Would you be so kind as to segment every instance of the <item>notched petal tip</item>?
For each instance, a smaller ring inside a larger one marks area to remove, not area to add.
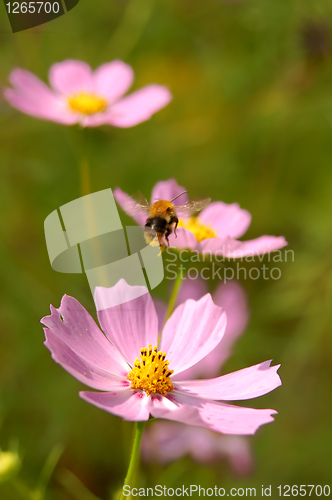
[[[48,327],[48,320],[55,316],[56,316],[59,314],[59,310],[56,308],[51,304],[50,305],[50,310],[51,314],[43,317],[39,322]]]
[[[76,302],[78,302],[76,299],[66,294],[65,293],[61,299],[61,300],[59,308],[54,307],[51,303],[50,306],[50,310],[51,314],[43,317],[44,318],[41,318],[40,322],[46,326],[49,326],[44,322],[51,318],[55,316],[60,318],[63,322],[63,317],[61,313],[61,309],[63,310],[64,308],[69,307],[69,303],[68,305],[67,302],[72,300]]]
[[[270,368],[268,367],[275,368],[277,371],[280,368],[281,364],[271,366],[271,364],[273,361],[273,359],[269,359],[271,360],[267,360],[264,362],[260,363],[258,370],[264,370]]]
[[[282,385],[282,382],[279,374],[277,373],[279,369],[281,366],[281,364],[273,365],[271,367],[271,364],[273,360],[267,360],[267,361],[263,363],[262,362],[258,370],[265,371],[270,370],[268,371],[273,372],[276,377],[276,382],[275,388],[276,388]]]
[[[49,338],[48,337],[48,332],[50,332],[50,329],[46,327],[43,328],[43,329],[45,337],[45,339],[43,343],[47,348],[49,348],[48,345]]]

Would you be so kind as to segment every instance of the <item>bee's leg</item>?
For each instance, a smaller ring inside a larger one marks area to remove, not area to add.
[[[172,232],[172,227],[170,225],[166,228],[165,235],[166,236],[164,236],[167,243],[168,248],[170,245],[169,240],[169,236],[170,236]]]
[[[162,253],[165,247],[165,246],[162,235],[161,234],[157,234],[159,245],[161,252]]]
[[[178,218],[175,223],[174,232],[175,238],[177,238],[176,230],[178,225]]]
[[[171,223],[176,225],[174,227],[174,233],[176,239],[177,237],[176,231],[177,229],[179,220],[178,219],[176,216],[173,216],[171,220]]]

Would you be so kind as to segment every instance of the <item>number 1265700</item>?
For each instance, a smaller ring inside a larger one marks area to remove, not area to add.
[[[47,2],[39,1],[35,2],[34,0],[29,2],[10,2],[6,4],[8,14],[23,13],[21,14],[29,13],[33,14],[34,13],[38,13],[45,12],[46,14],[53,13],[55,14],[59,13],[60,7],[59,2]]]
[[[277,486],[279,496],[293,496],[291,497],[298,496],[313,496],[318,497],[323,496],[327,497],[330,496],[330,485],[299,485],[301,486],[295,485],[291,486],[289,485]]]

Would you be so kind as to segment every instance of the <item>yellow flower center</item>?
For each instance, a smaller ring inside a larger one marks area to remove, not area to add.
[[[198,217],[191,217],[185,221],[180,219],[178,226],[189,230],[193,233],[199,243],[200,241],[207,239],[217,237],[216,231],[209,225],[205,225],[204,223],[200,222]]]
[[[102,112],[106,109],[107,105],[106,99],[92,93],[81,92],[76,94],[75,94],[68,98],[68,102],[69,106],[72,111],[87,115],[90,115]]]
[[[131,389],[141,389],[145,391],[148,396],[151,393],[158,393],[162,395],[165,395],[174,389],[170,377],[173,371],[168,369],[169,361],[165,360],[166,354],[161,351],[157,351],[157,347],[153,347],[149,344],[148,348],[141,348],[140,361],[137,357],[135,361],[134,366],[127,376],[127,379],[131,381]]]

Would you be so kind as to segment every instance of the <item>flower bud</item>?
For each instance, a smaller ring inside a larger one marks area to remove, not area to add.
[[[10,480],[13,476],[17,474],[20,468],[21,462],[18,454],[10,451],[4,451],[4,452],[0,450],[0,483]]]

